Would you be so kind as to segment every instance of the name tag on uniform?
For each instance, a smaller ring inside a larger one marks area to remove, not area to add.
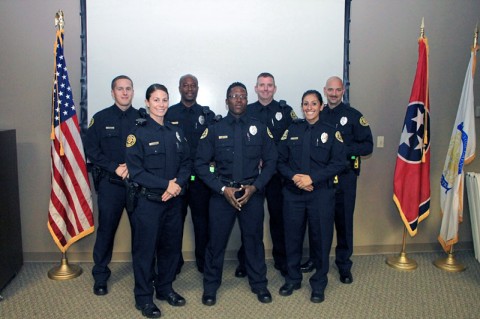
[[[113,130],[116,128],[113,126],[108,126],[106,127],[105,128],[105,129],[109,130]]]
[[[177,121],[173,122],[171,122],[171,124],[176,125],[178,125],[179,122]]]
[[[228,139],[228,135],[224,135],[226,136],[218,136],[218,139]]]
[[[150,141],[149,146],[152,146],[159,145],[159,141],[155,141],[157,142],[151,142]]]
[[[290,140],[298,140],[298,137],[291,137]]]

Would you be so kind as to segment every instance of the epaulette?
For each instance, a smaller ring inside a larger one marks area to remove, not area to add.
[[[144,126],[146,124],[147,120],[147,113],[145,108],[140,108],[138,111],[140,117],[135,120],[136,127],[137,126]]]
[[[295,124],[297,124],[304,123],[306,120],[302,118],[296,118],[298,119],[294,119],[292,122]]]
[[[218,114],[212,119],[216,122],[218,122],[222,119],[222,115]]]
[[[211,111],[209,107],[210,106],[202,106],[202,111],[204,115],[209,115],[207,114],[211,113]]]
[[[279,100],[279,106],[282,108],[289,107],[289,106],[285,100]]]

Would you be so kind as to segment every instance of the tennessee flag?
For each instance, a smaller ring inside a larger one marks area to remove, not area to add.
[[[470,61],[467,69],[462,92],[446,158],[441,180],[440,198],[441,210],[443,215],[439,238],[438,239],[444,250],[449,253],[451,245],[458,243],[458,225],[463,219],[464,172],[463,166],[470,163],[475,157],[476,140],[474,112],[474,98],[473,87],[476,59],[476,53],[478,46],[472,48]]]
[[[430,129],[429,106],[428,71],[428,42],[427,38],[421,37],[418,41],[419,46],[418,49],[419,55],[417,65],[416,73],[404,122],[400,140],[396,162],[394,177],[394,192],[393,199],[398,209],[406,228],[411,236],[416,235],[418,224],[429,215],[430,203]]]

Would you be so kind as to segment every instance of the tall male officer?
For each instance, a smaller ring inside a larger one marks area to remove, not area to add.
[[[250,116],[259,120],[268,127],[272,134],[277,146],[284,132],[297,116],[291,107],[287,105],[285,101],[277,101],[273,99],[277,89],[275,82],[274,76],[269,73],[265,72],[258,75],[255,87],[255,91],[258,97],[257,102],[247,105],[247,111]],[[286,275],[286,261],[285,242],[282,207],[283,200],[282,187],[282,176],[276,171],[268,183],[265,188],[265,194],[270,217],[269,221],[270,231],[273,246],[272,253],[274,260],[274,267],[282,273],[282,275]],[[238,253],[239,265],[234,273],[236,277],[246,277],[245,266],[244,248],[243,244]]]
[[[92,118],[84,142],[86,156],[94,166],[92,172],[97,191],[98,211],[98,225],[93,253],[94,265],[92,272],[95,281],[93,290],[96,295],[104,295],[108,294],[107,282],[111,274],[108,264],[111,260],[114,240],[121,216],[126,205],[126,187],[123,180],[127,177],[129,173],[125,163],[125,143],[127,136],[134,128],[136,119],[139,118],[139,112],[131,106],[134,94],[133,81],[127,76],[121,75],[114,78],[111,83],[111,93],[115,104],[95,114]],[[128,216],[131,224],[130,213]]]
[[[245,247],[245,266],[252,292],[256,294],[259,301],[263,303],[271,302],[272,298],[267,286],[265,255],[263,241],[264,197],[263,193],[265,186],[275,171],[277,157],[277,153],[272,134],[264,124],[246,114],[247,100],[247,91],[245,85],[236,81],[228,87],[226,100],[229,110],[227,116],[204,131],[199,142],[195,164],[196,172],[205,183],[211,188],[213,193],[209,204],[209,238],[205,257],[203,305],[213,306],[216,302],[216,293],[221,284],[225,251],[229,237],[237,217],[239,221],[242,241]],[[209,165],[213,160],[216,165],[215,175],[210,172]],[[262,171],[259,170],[259,162],[263,162]]]
[[[196,101],[199,87],[197,78],[189,73],[181,77],[179,81],[179,91],[181,95],[181,101],[169,108],[165,117],[171,124],[179,126],[185,134],[190,148],[191,158],[195,159],[198,144],[201,134],[209,125],[213,123],[215,115],[208,107],[199,105]],[[194,171],[193,172],[186,190],[182,211],[184,223],[187,212],[187,207],[190,206],[192,220],[194,228],[196,265],[199,272],[203,273],[205,258],[205,250],[208,238],[208,206],[210,195],[210,190]],[[184,263],[183,256],[181,256],[177,269],[177,273],[181,272],[181,268]]]
[[[336,188],[335,221],[335,227],[337,235],[336,257],[335,262],[338,268],[340,276],[340,281],[345,284],[349,284],[353,282],[353,277],[351,271],[352,264],[351,258],[353,251],[353,217],[355,206],[357,181],[360,171],[360,157],[370,155],[373,151],[373,140],[371,130],[367,121],[359,111],[352,107],[342,102],[344,91],[343,81],[338,77],[334,76],[328,79],[324,88],[324,95],[326,96],[328,103],[321,113],[320,117],[324,121],[336,126],[342,135],[346,150],[347,160],[349,163],[348,168],[338,175],[338,184]],[[308,267],[311,261],[302,265],[302,271],[307,272],[313,270]]]

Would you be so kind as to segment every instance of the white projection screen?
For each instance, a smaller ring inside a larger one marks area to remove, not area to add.
[[[189,73],[197,76],[199,83],[198,104],[209,106],[217,114],[226,115],[225,97],[227,86],[238,80],[247,86],[250,104],[257,100],[254,88],[257,75],[262,72],[271,72],[275,77],[277,87],[276,100],[284,99],[301,116],[300,101],[302,93],[309,89],[316,89],[323,93],[324,82],[329,76],[336,75],[342,77],[344,56],[344,26],[345,0],[246,0],[240,1],[202,0],[87,0],[87,42],[88,120],[96,112],[113,104],[110,92],[110,82],[116,76],[122,74],[130,76],[134,83],[135,95],[133,103],[135,108],[144,107],[145,90],[151,83],[162,83],[170,90],[170,106],[179,102],[178,81],[180,76]]]

